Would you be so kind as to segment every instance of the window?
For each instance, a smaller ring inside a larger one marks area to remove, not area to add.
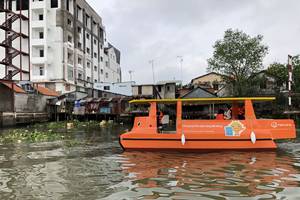
[[[94,40],[94,44],[96,45],[97,44],[97,40],[95,38]]]
[[[87,14],[86,17],[86,26],[90,27],[89,26],[89,20],[90,18]]]
[[[162,90],[162,89],[161,85],[158,85],[158,92],[161,92]]]
[[[218,83],[214,83],[213,85],[213,89],[216,90],[220,89],[219,88],[219,84]]]
[[[51,8],[57,8],[58,6],[58,0],[51,0]]]
[[[103,74],[103,69],[100,70],[101,74]]]
[[[73,68],[68,68],[68,78],[69,80],[73,80],[74,75],[73,72]]]
[[[90,54],[90,50],[91,49],[87,48],[87,53]]]
[[[81,33],[82,28],[80,27],[77,28],[78,33]]]
[[[66,0],[66,8],[69,12],[70,7],[69,0]]]
[[[77,6],[77,14],[78,20],[81,20],[82,18],[82,11],[81,7]]]
[[[90,37],[90,36],[87,32],[86,37],[88,40]]]
[[[167,91],[170,91],[170,86],[167,86]]]
[[[39,52],[40,56],[40,57],[44,57],[44,50],[42,49],[41,48]]]
[[[94,79],[94,82],[97,83],[97,79]]]
[[[90,78],[91,79],[88,75],[87,77],[87,82],[90,82]]]
[[[81,49],[82,49],[82,45],[79,41],[78,43],[78,48]]]
[[[81,65],[82,65],[82,58],[78,57],[78,64]]]
[[[110,90],[110,86],[104,86],[104,90]]]
[[[29,8],[29,1],[24,1],[22,0],[22,3],[21,5],[20,2],[21,0],[17,0],[16,5],[16,10],[20,10],[21,7],[21,10],[28,10]],[[3,5],[2,9],[4,7]],[[8,9],[11,10],[11,8]],[[3,0],[1,1],[4,2]]]
[[[110,66],[109,65],[107,60],[105,63],[106,67]]]
[[[106,79],[107,78],[109,77],[107,71],[105,74]]]
[[[41,66],[39,68],[39,75],[42,76],[44,75],[44,68],[45,67]]]
[[[91,63],[87,62],[87,68],[90,68],[90,64]]]
[[[72,43],[72,36],[68,35],[68,42]]]
[[[43,21],[43,14],[39,14],[39,21]]]
[[[94,66],[94,71],[97,71],[97,66]]]
[[[78,73],[78,79],[82,80],[82,73]]]
[[[102,63],[103,61],[103,57],[101,55],[100,60]]]
[[[67,21],[68,25],[70,25],[71,27],[72,23],[71,19],[68,19]]]
[[[138,95],[141,95],[142,93],[142,86],[138,86]]]
[[[94,53],[94,57],[97,58],[97,53]]]
[[[43,32],[39,32],[39,38],[42,39],[44,38],[44,33]]]

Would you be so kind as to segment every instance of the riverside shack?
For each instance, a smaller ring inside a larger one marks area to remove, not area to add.
[[[0,126],[10,126],[20,124],[35,122],[47,121],[49,118],[47,111],[47,99],[52,98],[59,95],[56,92],[44,87],[34,84],[30,82],[25,82],[21,83],[10,81],[4,80],[0,80]]]

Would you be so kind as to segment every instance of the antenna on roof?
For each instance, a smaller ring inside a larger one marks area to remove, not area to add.
[[[154,60],[150,60],[149,62],[152,66],[152,70],[153,80],[153,84],[155,84],[155,79],[154,66]]]
[[[129,70],[128,72],[130,76],[130,82],[132,82],[132,74],[135,72],[133,70]]]
[[[183,56],[177,56],[178,60],[179,58],[180,66],[181,80],[183,83]]]

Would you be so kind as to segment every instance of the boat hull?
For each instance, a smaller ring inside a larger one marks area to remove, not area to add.
[[[276,149],[277,145],[273,140],[269,138],[261,139],[257,139],[254,144],[250,139],[186,139],[184,145],[180,138],[176,139],[168,139],[146,138],[124,138],[120,137],[120,143],[123,148],[127,150],[187,150],[193,151],[204,150],[247,150],[251,149],[255,150],[260,149]]]

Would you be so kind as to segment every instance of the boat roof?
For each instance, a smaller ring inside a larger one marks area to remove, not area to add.
[[[149,103],[153,102],[164,103],[175,103],[179,101],[184,102],[209,102],[222,103],[236,101],[241,102],[246,100],[257,101],[272,101],[276,99],[275,97],[224,97],[219,98],[217,97],[215,98],[195,98],[177,99],[144,99],[132,100],[128,103],[134,104],[135,102],[136,104],[141,103]]]

